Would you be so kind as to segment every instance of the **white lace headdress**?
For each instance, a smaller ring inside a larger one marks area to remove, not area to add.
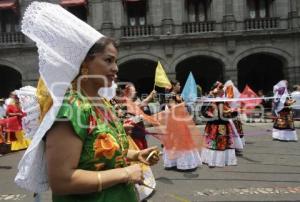
[[[46,191],[49,187],[46,172],[46,166],[43,137],[55,120],[58,111],[62,103],[63,98],[72,81],[78,75],[81,64],[85,58],[88,51],[103,35],[98,32],[90,26],[73,15],[60,6],[55,4],[40,2],[32,2],[26,10],[22,22],[22,32],[34,41],[38,49],[39,61],[39,72],[53,100],[53,104],[34,133],[31,144],[25,153],[19,164],[19,171],[14,181],[21,187],[33,192],[41,192]]]
[[[238,98],[240,97],[240,93],[239,91],[231,80],[228,80],[224,85],[223,91],[224,90],[226,92],[227,87],[232,86],[233,88],[233,98]],[[240,103],[239,102],[235,102],[231,101],[233,102],[229,102],[229,104],[232,108],[236,109],[240,107]]]
[[[273,110],[276,115],[278,115],[278,111],[279,113],[284,107],[284,103],[285,105],[286,100],[289,96],[287,86],[287,82],[284,80],[283,80],[279,82],[273,87],[274,99],[274,103]]]

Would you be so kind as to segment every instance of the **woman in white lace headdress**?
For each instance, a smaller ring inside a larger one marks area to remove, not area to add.
[[[207,144],[207,148],[202,149],[201,156],[203,163],[207,164],[210,167],[222,167],[226,166],[237,165],[237,160],[235,152],[234,138],[234,134],[232,125],[229,121],[231,117],[231,110],[228,110],[228,107],[222,102],[219,101],[210,103],[206,109],[204,116],[208,119],[204,130]],[[213,86],[211,91],[210,96],[217,98],[223,97],[224,93],[224,85],[220,82],[217,81]]]
[[[20,186],[34,192],[47,191],[49,182],[53,194],[52,199],[56,202],[72,202],[77,201],[100,202],[107,201],[114,202],[125,201],[130,202],[139,201],[134,187],[135,183],[143,184],[142,169],[139,164],[128,166],[128,160],[139,161],[146,164],[152,164],[158,161],[151,159],[146,162],[146,158],[155,148],[151,148],[137,152],[128,149],[128,141],[123,126],[116,117],[114,109],[104,97],[99,96],[99,88],[111,86],[118,70],[116,62],[118,52],[114,41],[102,35],[91,27],[78,19],[58,5],[48,3],[34,2],[26,9],[22,23],[22,32],[35,41],[38,48],[39,60],[39,69],[41,77],[36,92],[37,100],[40,105],[38,113],[41,119],[35,128],[30,126],[35,124],[29,124],[32,143],[24,155],[19,165],[19,171],[15,179],[16,183]],[[34,105],[32,111],[36,110]]]
[[[286,80],[282,80],[273,87],[274,98],[273,107],[273,113],[275,117],[272,134],[272,136],[274,140],[288,141],[297,141],[298,139],[295,128],[294,124],[292,108],[291,107],[294,102],[295,104],[295,100],[291,99],[288,93],[288,91],[287,87],[288,83]]]

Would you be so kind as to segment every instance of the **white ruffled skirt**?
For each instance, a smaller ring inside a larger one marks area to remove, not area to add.
[[[175,167],[178,169],[183,170],[194,169],[202,165],[202,161],[199,153],[197,149],[185,151],[179,153],[174,154],[174,159],[170,157],[164,148],[163,157],[164,167],[166,168],[170,168]]]
[[[203,148],[201,152],[201,158],[203,162],[204,163],[211,167],[221,167],[233,165],[237,165],[237,159],[235,153],[235,149],[229,149],[222,151],[216,150],[212,150],[207,148]]]
[[[297,135],[296,130],[280,130],[273,128],[272,135],[273,139],[275,139],[285,141],[298,141],[298,139]]]
[[[236,149],[240,150],[244,150],[243,149],[245,145],[245,141],[243,136],[243,138],[240,138],[240,136],[235,136],[234,139],[234,143],[233,147]]]

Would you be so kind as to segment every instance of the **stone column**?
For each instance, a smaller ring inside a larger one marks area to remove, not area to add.
[[[173,33],[173,27],[172,10],[172,0],[164,0],[163,3],[163,11],[162,28],[162,34],[164,34],[169,35]]]
[[[291,67],[286,67],[284,70],[284,79],[288,80],[289,83],[288,84],[290,89],[293,85],[298,84],[299,84],[300,70],[299,71],[300,67],[298,66],[289,66]]]
[[[237,69],[227,69],[225,66],[224,75],[224,82],[229,81],[227,80],[232,80],[232,82],[236,85],[234,86],[238,86],[238,73]]]
[[[113,26],[111,12],[111,5],[110,0],[103,0],[103,10],[102,8],[103,14],[103,22],[101,26],[101,30],[104,35],[109,36],[113,36]]]
[[[223,17],[223,30],[226,31],[234,31],[236,28],[236,22],[233,12],[233,0],[225,0],[227,1],[223,1],[225,8],[225,15]]]

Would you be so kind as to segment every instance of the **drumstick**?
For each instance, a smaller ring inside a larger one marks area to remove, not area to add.
[[[148,155],[148,157],[146,159],[147,163],[148,161],[148,160],[158,151],[154,150]]]
[[[155,188],[152,187],[148,185],[143,181],[140,183],[138,184],[141,185],[154,190]]]
[[[158,156],[162,154],[161,152],[157,150],[153,150],[148,156],[146,159],[146,161],[147,161],[155,154],[159,155]]]

